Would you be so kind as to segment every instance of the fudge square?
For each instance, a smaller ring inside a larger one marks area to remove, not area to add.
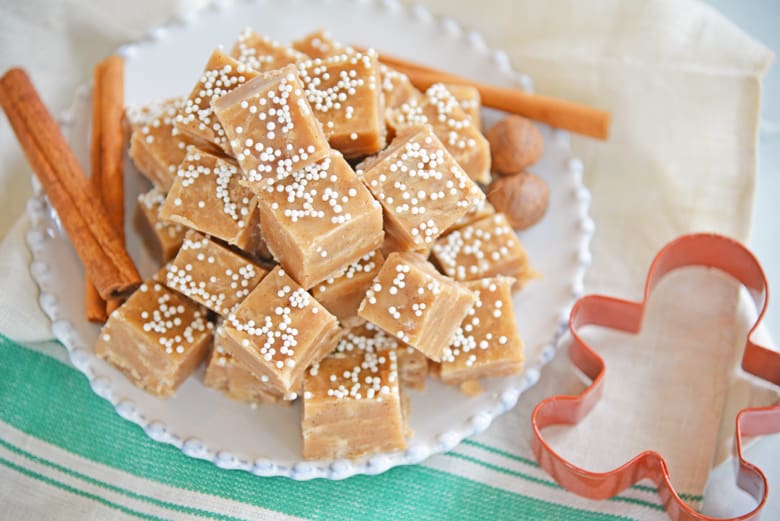
[[[161,209],[160,217],[165,220],[178,223],[218,238],[252,254],[257,249],[261,241],[258,224],[257,200],[252,192],[240,184],[241,174],[237,166],[227,159],[218,157],[193,147],[189,147],[186,158],[178,168],[177,176]]]
[[[215,101],[212,106],[227,135],[235,156],[243,171],[245,184],[257,192],[274,180],[283,179],[290,174],[327,156],[330,149],[326,138],[306,99],[303,86],[298,76],[296,66],[290,65],[268,72],[250,81]]]
[[[228,316],[257,285],[267,273],[267,271],[225,247],[218,244],[200,233],[190,230],[186,235],[180,250],[174,259],[164,267],[166,285],[224,317]]]
[[[196,368],[206,355],[211,342],[213,325],[207,320],[207,312],[202,307],[156,281],[150,280],[142,284],[125,303],[112,312],[100,333],[95,348],[96,354],[122,371],[137,386],[160,397],[168,397],[174,395],[177,388]]]
[[[506,275],[517,279],[516,288],[520,289],[530,280],[537,277],[536,272],[531,268],[527,253],[505,216],[500,212],[480,219],[451,232],[438,240],[431,250],[431,259],[440,268],[443,273],[459,281],[472,280],[499,275]]]
[[[440,361],[443,353],[448,346],[458,326],[477,300],[473,292],[453,280],[443,276],[419,254],[410,252],[396,253],[389,255],[360,305],[358,315],[420,351],[435,361]]]
[[[231,399],[248,402],[252,404],[289,403],[284,397],[268,385],[268,376],[258,378],[242,364],[228,353],[221,345],[222,334],[219,326],[215,332],[214,345],[209,358],[204,376],[204,385],[211,388],[221,391]]]
[[[313,287],[310,292],[322,305],[338,318],[341,324],[346,327],[358,326],[363,320],[357,316],[357,310],[365,294],[382,265],[384,261],[384,257],[378,249],[370,252],[351,264],[347,268],[336,275],[332,275]]]
[[[308,293],[286,274],[278,265],[254,289],[221,326],[220,343],[226,351],[240,362],[258,378],[268,377],[268,386],[279,394],[289,396],[300,391],[304,372],[309,365],[320,360],[334,349],[342,332],[336,319]]]
[[[187,143],[174,128],[174,121],[177,114],[184,104],[184,100],[180,98],[173,98],[162,102],[149,104],[142,107],[127,109],[126,114],[131,133],[129,155],[138,170],[154,184],[162,193],[167,193],[175,178],[177,167],[185,157]]]
[[[292,42],[291,46],[295,49],[311,58],[324,58],[345,53],[349,50],[342,44],[334,40],[329,32],[323,29],[321,29],[306,35],[302,38]]]
[[[175,128],[182,134],[203,148],[225,153],[232,154],[229,142],[219,121],[213,115],[212,102],[244,83],[255,77],[259,74],[219,50],[215,50],[209,59],[202,74],[176,117]]]
[[[258,193],[262,236],[271,253],[297,283],[308,289],[379,247],[383,241],[382,210],[341,155],[334,151],[324,159],[293,173]]]
[[[512,304],[512,292],[513,278],[500,276],[495,278],[487,278],[463,283],[477,295],[477,301],[460,326],[451,345],[443,355],[440,368],[440,376],[443,382],[450,384],[461,384],[467,381],[488,377],[506,376],[520,372],[523,365],[523,345],[518,330]]]
[[[481,97],[477,88],[469,85],[461,84],[445,84],[446,89],[454,96],[463,110],[471,119],[471,123],[477,130],[481,130]]]
[[[444,147],[428,125],[405,129],[392,142],[390,146],[375,156],[366,160],[358,166],[357,173],[384,209],[385,230],[402,250],[427,250],[442,232],[449,227],[485,196],[478,186],[471,180]]]
[[[382,81],[382,88],[385,98],[386,110],[392,115],[392,109],[396,109],[405,104],[418,104],[422,102],[423,98],[423,94],[413,86],[407,75],[380,63],[380,70]]]
[[[154,259],[155,258],[161,265],[175,256],[183,241],[187,229],[179,224],[167,222],[160,219],[159,213],[166,197],[156,187],[138,196],[134,213],[134,227],[141,237],[144,247]]]
[[[399,108],[392,111],[388,120],[391,127],[397,131],[410,125],[430,124],[447,149],[473,180],[485,184],[489,183],[491,159],[489,144],[487,140],[473,123],[469,115],[464,111],[459,102],[448,90],[443,83],[433,85],[427,89],[421,102],[415,101],[403,104]]]
[[[306,56],[296,50],[268,37],[260,35],[249,29],[245,29],[239,36],[231,51],[231,56],[253,70],[262,72],[271,71],[307,58]]]
[[[360,333],[348,333],[340,343],[335,353],[327,357],[307,370],[304,381],[302,431],[303,435],[303,456],[308,459],[326,459],[355,458],[366,454],[406,449],[406,417],[399,383],[396,350],[392,348],[384,348],[370,336],[364,336]]]
[[[380,151],[386,145],[386,132],[384,108],[384,98],[382,93],[377,54],[371,50],[366,53],[351,52],[324,58],[316,58],[299,62],[298,69],[299,75],[304,85],[304,91],[315,116],[320,122],[331,146],[343,153],[345,157],[352,158],[363,157]]]

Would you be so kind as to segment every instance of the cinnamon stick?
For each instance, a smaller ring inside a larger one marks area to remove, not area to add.
[[[92,93],[90,167],[91,171],[90,184],[97,195],[102,199],[100,156],[99,138],[101,128],[100,119],[100,104],[102,84],[98,79],[98,65],[94,75]],[[85,279],[85,315],[88,321],[99,323],[105,323],[107,316],[106,302],[99,294],[89,275]]]
[[[481,83],[467,78],[388,55],[379,53],[379,61],[407,75],[414,86],[423,91],[435,83],[450,83],[470,85],[478,89],[483,105],[519,115],[580,134],[603,140],[608,139],[611,116],[608,112],[596,108],[543,95],[527,93],[517,89],[507,88]]]
[[[124,132],[123,119],[124,94],[123,61],[121,57],[114,55],[97,64],[94,71],[92,97],[91,184],[99,195],[108,215],[110,224],[117,232],[120,238],[124,243],[124,183],[123,160]],[[88,319],[95,322],[105,322],[107,315],[121,304],[121,300],[116,298],[105,301],[100,297],[89,279],[86,281],[86,314]]]
[[[89,276],[101,297],[106,299],[128,294],[140,284],[141,279],[116,230],[110,225],[107,213],[95,194],[75,156],[62,135],[56,123],[44,105],[26,73],[21,68],[12,68],[0,78],[0,102],[17,137],[52,206],[56,210],[67,233]]]

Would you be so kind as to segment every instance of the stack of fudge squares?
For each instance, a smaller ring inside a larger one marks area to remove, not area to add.
[[[124,372],[135,384],[160,397],[168,397],[206,359],[205,384],[233,398],[255,404],[285,404],[302,400],[303,457],[315,459],[352,458],[371,453],[405,449],[408,435],[406,390],[422,390],[429,372],[449,384],[462,386],[483,378],[514,374],[522,369],[523,353],[511,296],[534,276],[526,252],[504,216],[491,208],[478,184],[490,181],[490,151],[479,127],[479,95],[473,87],[437,85],[419,93],[405,75],[379,64],[375,51],[360,52],[335,42],[321,30],[288,46],[246,30],[228,54],[216,49],[189,95],[126,111],[131,131],[130,157],[154,187],[138,199],[135,224],[150,253],[160,262],[160,270],[110,316],[99,337],[95,352]]]

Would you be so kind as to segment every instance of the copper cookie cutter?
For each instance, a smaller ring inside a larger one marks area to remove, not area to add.
[[[763,269],[752,253],[735,240],[715,234],[693,234],[683,236],[666,245],[656,256],[648,272],[643,301],[636,302],[598,295],[587,295],[576,302],[570,314],[569,327],[572,339],[568,352],[572,362],[593,381],[580,396],[556,396],[548,398],[537,405],[532,414],[533,435],[531,442],[535,456],[541,467],[565,489],[590,499],[607,499],[642,480],[649,479],[655,483],[668,515],[673,521],[716,521],[695,511],[682,500],[672,485],[667,463],[657,451],[644,451],[619,467],[604,473],[593,472],[576,466],[556,452],[544,439],[541,430],[550,425],[575,425],[590,412],[602,395],[605,367],[604,362],[578,334],[578,328],[587,325],[597,325],[636,334],[640,331],[644,309],[651,291],[665,274],[683,266],[699,266],[718,269],[730,275],[746,287],[760,312],[756,321],[748,332],[741,365],[744,371],[780,386],[780,353],[758,345],[751,340],[764,315],[768,302],[768,285]],[[780,432],[780,405],[742,409],[736,419],[735,446],[738,466],[736,484],[756,500],[757,506],[751,511],[728,521],[757,520],[767,499],[768,485],[766,477],[758,467],[745,460],[742,453],[742,438],[765,435]]]

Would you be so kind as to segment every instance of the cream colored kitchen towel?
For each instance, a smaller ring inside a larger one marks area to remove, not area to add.
[[[532,76],[537,91],[602,107],[613,113],[612,137],[605,143],[573,137],[574,148],[584,160],[586,183],[592,192],[592,213],[596,226],[586,290],[638,299],[650,259],[664,243],[687,231],[718,231],[745,241],[749,231],[756,172],[756,136],[761,76],[771,60],[770,53],[710,8],[695,0],[490,1],[486,2],[424,0],[434,13],[453,17],[485,35],[488,46],[506,50],[514,66]],[[718,458],[718,428],[739,406],[776,400],[776,393],[755,387],[722,361],[736,357],[745,325],[737,309],[737,287],[721,276],[694,272],[675,274],[661,289],[650,310],[651,318],[644,333],[635,339],[598,330],[592,333],[611,368],[604,401],[578,429],[551,433],[555,443],[581,464],[604,470],[651,443],[668,455],[678,485],[697,504],[711,463]],[[18,62],[27,67],[53,110],[65,108],[76,85],[87,80],[94,61],[169,16],[180,6],[144,0],[140,2],[63,3],[52,6],[36,1],[4,5],[0,23],[0,70]],[[29,174],[4,121],[0,118],[0,234],[4,234],[0,250],[0,332],[16,340],[44,339],[52,336],[36,306],[34,287],[26,273],[23,221],[14,227],[29,191]],[[512,414],[500,419],[485,437],[524,447],[528,441],[528,413],[534,402],[546,394],[582,389],[574,371],[560,360]],[[728,399],[732,388],[740,388],[739,399]],[[725,428],[719,439],[726,439],[730,429]]]

